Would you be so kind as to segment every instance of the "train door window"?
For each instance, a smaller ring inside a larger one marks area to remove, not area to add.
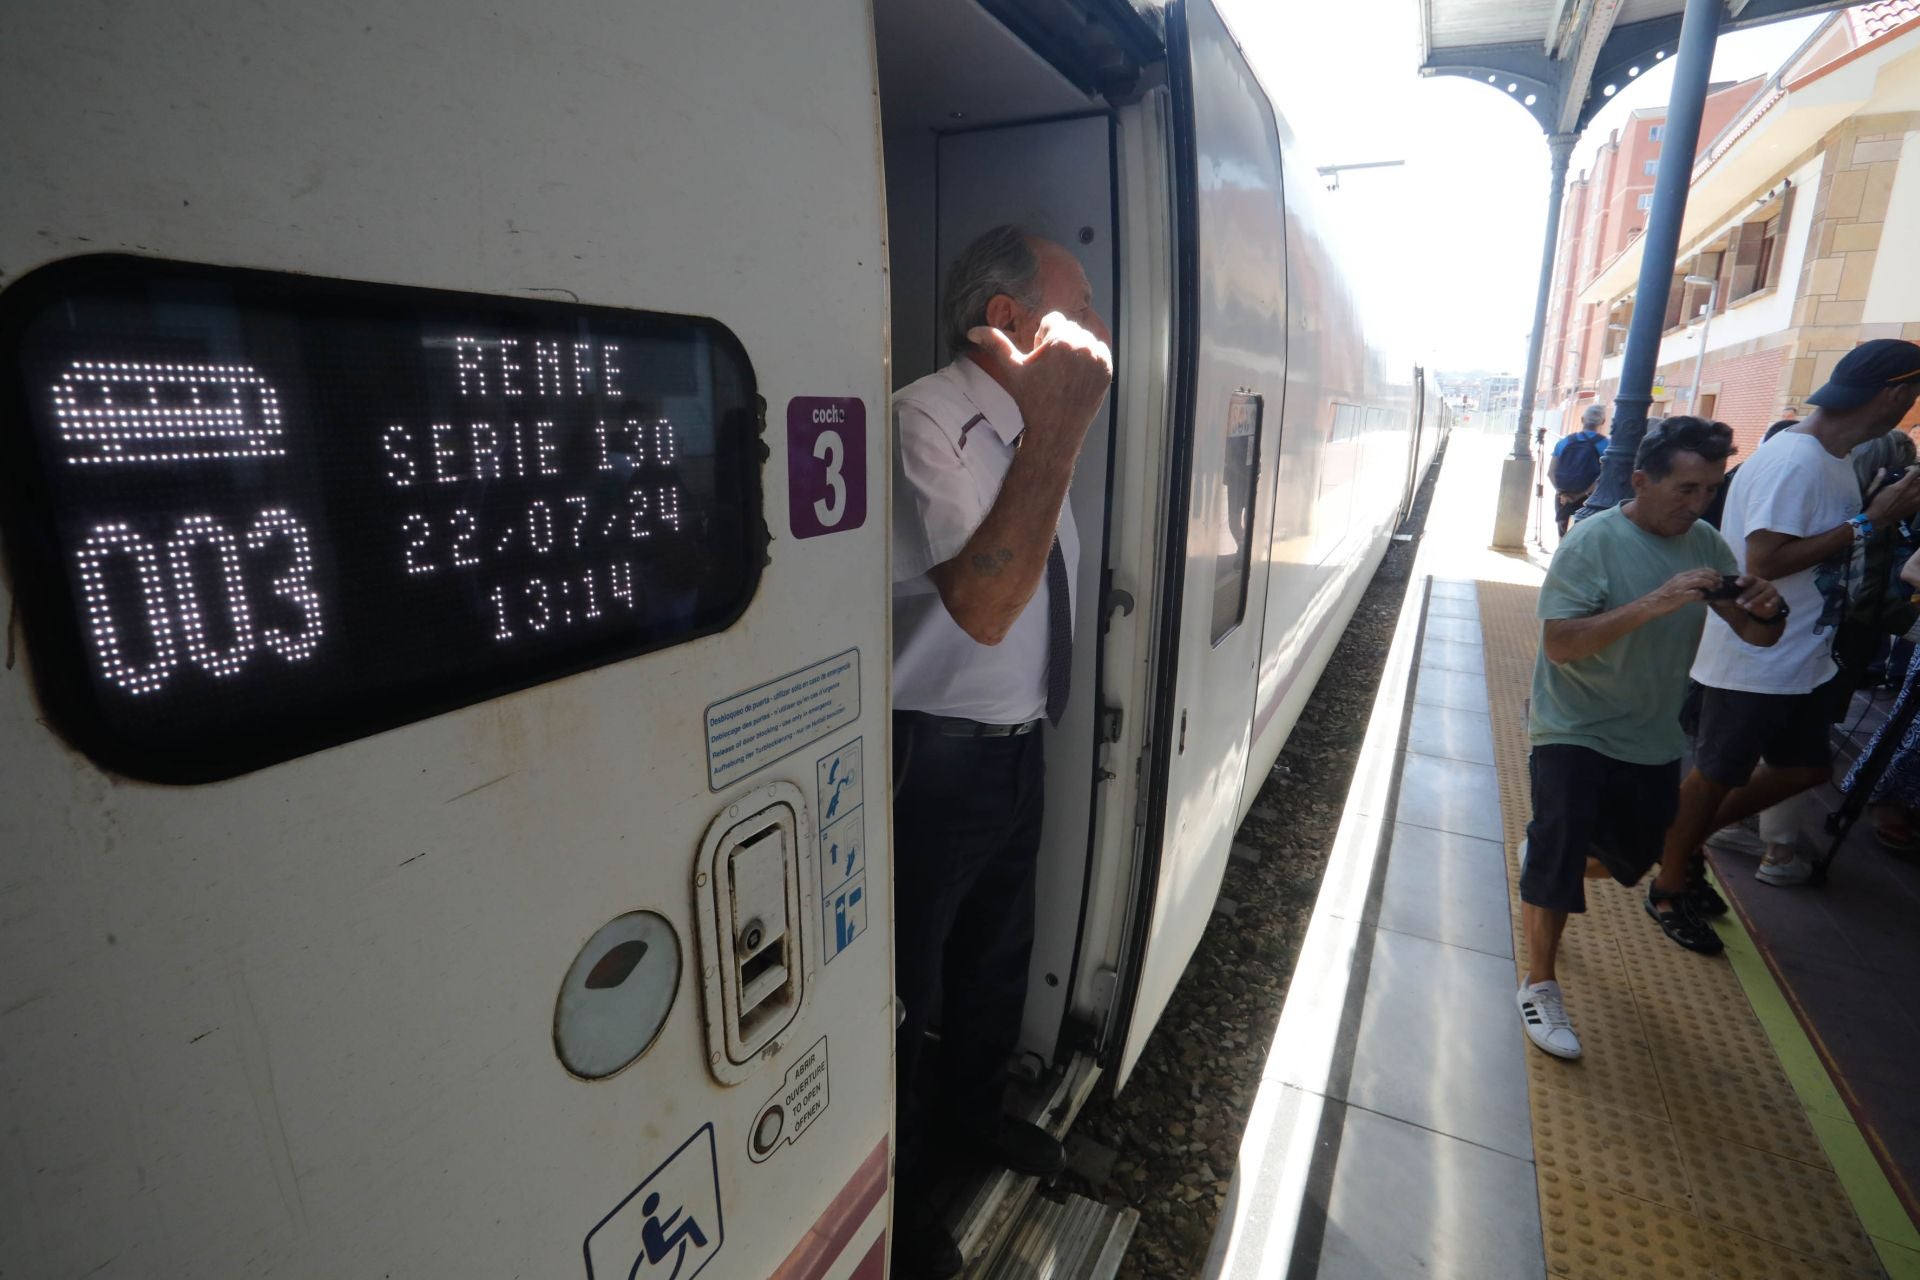
[[[1230,396],[1225,422],[1225,456],[1220,492],[1222,536],[1216,550],[1216,571],[1210,641],[1216,645],[1238,626],[1245,614],[1252,545],[1252,518],[1257,498],[1263,401],[1261,396],[1243,392]]]

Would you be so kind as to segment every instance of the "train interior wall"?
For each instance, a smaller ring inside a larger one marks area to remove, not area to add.
[[[940,6],[921,0],[880,0],[875,9],[881,92],[892,306],[891,381],[896,391],[949,361],[937,320],[946,267],[975,236],[996,224],[1016,223],[1071,250],[1087,273],[1099,314],[1115,326],[1117,283],[1110,116],[974,6]],[[1036,1069],[1058,1061],[1088,883],[1096,743],[1098,605],[1109,504],[1109,458],[1116,415],[1111,396],[1090,431],[1068,496],[1082,547],[1076,578],[1073,693],[1061,725],[1046,731],[1047,798],[1037,886],[1036,936],[1020,1053]]]

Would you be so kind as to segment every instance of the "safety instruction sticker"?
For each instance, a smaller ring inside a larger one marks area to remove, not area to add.
[[[705,712],[710,788],[716,792],[856,720],[860,713],[860,657],[856,648],[757,687],[710,704]]]
[[[722,1248],[724,1239],[714,1127],[704,1124],[589,1232],[584,1244],[588,1280],[693,1280]]]
[[[794,1142],[828,1107],[830,1100],[828,1069],[828,1039],[824,1036],[789,1068],[779,1092],[765,1103],[756,1117],[749,1141],[749,1156],[755,1162],[763,1161],[784,1145]]]
[[[867,928],[863,739],[857,738],[816,761],[820,837],[818,845],[826,961],[830,962]]]

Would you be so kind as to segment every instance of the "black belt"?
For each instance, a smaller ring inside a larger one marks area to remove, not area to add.
[[[946,717],[918,711],[899,711],[897,715],[911,718],[926,725],[940,735],[950,737],[1007,737],[1024,735],[1037,729],[1043,721],[1038,719],[1016,724],[993,724],[960,717]]]

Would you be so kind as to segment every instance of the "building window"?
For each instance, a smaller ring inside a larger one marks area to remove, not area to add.
[[[1671,278],[1663,324],[1663,331],[1671,331],[1683,324],[1688,317],[1685,307],[1687,287],[1684,281],[1684,268],[1676,271]]]
[[[1725,280],[1721,279],[1725,254],[1720,247],[1697,254],[1688,273],[1698,279],[1719,280],[1721,285],[1717,291],[1713,285],[1690,284],[1685,286],[1685,294],[1681,313],[1684,321],[1690,322],[1708,313],[1710,303],[1715,313],[1724,309],[1726,298]]]
[[[1662,140],[1664,133],[1664,124],[1655,124],[1650,127],[1648,137],[1649,141],[1657,142]]]
[[[1789,189],[1760,208],[1732,234],[1733,265],[1729,276],[1728,301],[1736,301],[1777,285],[1785,254],[1782,241],[1787,227],[1793,189]]]
[[[1647,176],[1652,176],[1656,174],[1660,160],[1656,158],[1645,161],[1643,165],[1643,174]]]
[[[1653,197],[1652,193],[1643,193],[1637,199],[1637,208],[1641,211],[1647,211],[1651,209],[1653,201]]]
[[[1604,356],[1611,357],[1620,355],[1624,348],[1627,330],[1630,325],[1633,312],[1633,302],[1629,299],[1618,304],[1608,313],[1603,350]]]

